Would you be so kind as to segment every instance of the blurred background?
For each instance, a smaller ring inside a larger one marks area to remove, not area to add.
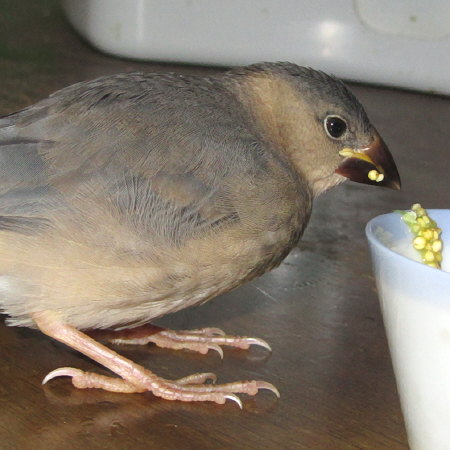
[[[350,80],[365,81],[450,94],[450,4],[448,0],[333,0],[317,0],[312,2],[303,0],[226,0],[63,0],[64,11],[72,24],[94,47],[111,54],[138,59],[214,65],[243,65],[258,61],[274,61],[285,60],[325,70]]]

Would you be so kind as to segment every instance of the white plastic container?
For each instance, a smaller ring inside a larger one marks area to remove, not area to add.
[[[64,10],[71,23],[92,45],[105,52],[128,58],[219,65],[241,65],[262,61],[277,61],[286,60],[331,72],[343,78],[450,94],[450,0],[444,0],[314,0],[130,0],[63,0]]]
[[[450,210],[428,210],[429,214],[443,230],[442,239],[444,243],[443,262],[444,270],[434,269],[412,259],[416,257],[416,252],[412,249],[411,236],[406,225],[402,221],[400,215],[395,213],[379,216],[369,222],[366,231],[371,250],[374,269],[384,322],[410,445],[412,450],[450,450],[450,272]]]

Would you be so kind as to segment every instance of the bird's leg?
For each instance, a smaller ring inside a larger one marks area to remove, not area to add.
[[[134,328],[119,330],[95,330],[86,332],[88,335],[98,340],[115,344],[125,344],[144,345],[149,343],[153,343],[162,348],[168,348],[176,350],[181,349],[187,349],[205,354],[210,350],[216,350],[223,358],[223,352],[220,346],[228,346],[243,349],[247,349],[252,345],[259,345],[271,351],[270,345],[265,341],[261,339],[242,336],[236,336],[226,335],[220,328],[206,328],[194,330],[173,330],[165,329],[151,324],[148,324]]]
[[[60,368],[45,376],[44,383],[57,376],[71,376],[73,385],[79,388],[99,388],[115,392],[123,392],[127,393],[151,391],[154,395],[170,400],[193,401],[211,401],[222,404],[228,399],[235,401],[242,407],[241,400],[234,394],[241,393],[254,395],[261,389],[267,389],[279,396],[278,390],[271,384],[263,381],[240,381],[220,385],[210,384],[204,384],[209,378],[214,381],[215,375],[208,373],[196,374],[177,380],[166,380],[99,343],[87,335],[60,320],[57,315],[52,312],[48,311],[34,314],[33,319],[40,330],[45,334],[67,345],[85,355],[114,372],[122,378],[114,378],[87,372],[72,368]]]

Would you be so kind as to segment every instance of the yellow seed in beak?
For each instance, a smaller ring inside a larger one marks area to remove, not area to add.
[[[372,181],[381,182],[384,178],[384,174],[381,173],[374,169],[368,172],[368,178]]]

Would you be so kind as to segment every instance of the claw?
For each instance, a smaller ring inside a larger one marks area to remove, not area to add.
[[[224,354],[222,349],[219,345],[211,344],[209,345],[208,346],[208,350],[213,350],[217,352],[222,360],[224,358]]]
[[[246,338],[247,341],[249,345],[257,345],[262,347],[266,349],[271,352],[272,352],[272,348],[271,347],[265,340],[258,338]]]
[[[52,379],[57,377],[64,376],[74,377],[78,375],[82,375],[83,371],[81,370],[69,367],[61,367],[63,368],[59,368],[52,371],[46,375],[42,382],[43,386],[45,384]]]
[[[228,394],[224,396],[224,399],[228,399],[233,401],[236,402],[240,409],[243,409],[243,405],[242,402],[238,396],[234,394]]]
[[[276,395],[277,398],[280,398],[280,394],[278,390],[275,386],[270,383],[263,381],[257,381],[256,384],[258,390],[264,389],[268,390],[272,392]]]

